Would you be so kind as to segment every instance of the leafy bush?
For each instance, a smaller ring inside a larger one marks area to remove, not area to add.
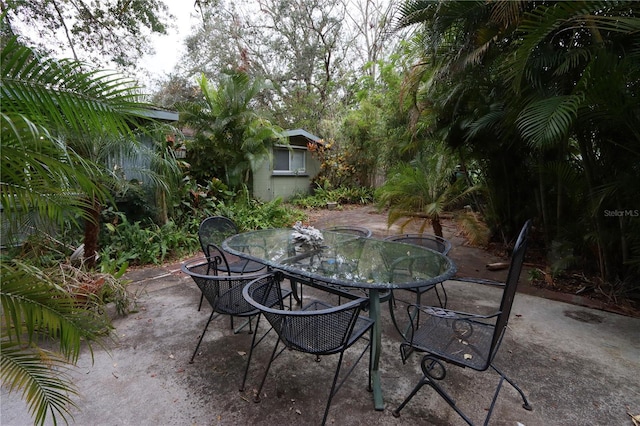
[[[219,215],[228,217],[236,223],[241,231],[260,229],[286,227],[290,227],[297,221],[301,221],[307,218],[305,214],[282,203],[280,198],[265,203],[252,199],[251,200],[246,193],[240,196],[232,203],[227,204],[221,203],[217,206]]]
[[[362,205],[372,203],[374,199],[374,189],[365,187],[341,187],[332,189],[326,184],[324,187],[318,186],[315,190],[313,195],[302,195],[292,198],[291,203],[296,206],[302,208],[325,208],[328,202],[335,202],[339,204],[360,204]]]
[[[133,265],[160,264],[167,260],[190,254],[198,250],[199,244],[196,231],[179,227],[172,221],[161,227],[149,221],[145,223],[138,221],[131,223],[124,214],[119,213],[117,222],[110,222],[105,224],[105,228],[101,235],[101,267],[106,267],[110,269],[117,268],[126,262]]]

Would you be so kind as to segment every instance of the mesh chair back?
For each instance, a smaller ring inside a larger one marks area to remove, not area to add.
[[[261,311],[263,316],[267,319],[286,347],[302,352],[320,355],[339,353],[352,344],[355,339],[351,336],[359,336],[361,330],[371,327],[370,319],[358,317],[362,308],[369,300],[365,298],[360,298],[336,307],[316,301],[299,311],[284,310],[282,306],[267,307],[261,301],[272,285],[268,280],[256,280],[244,289],[244,295],[248,302]]]
[[[250,282],[261,276],[260,274],[249,274],[232,276],[222,275],[211,275],[212,271],[208,262],[200,260],[187,263],[182,265],[182,271],[190,275],[200,290],[215,312],[228,315],[239,316],[249,316],[258,313],[257,309],[246,301],[242,294],[243,288]]]
[[[531,220],[527,220],[520,232],[513,250],[506,282],[505,287],[500,306],[499,315],[496,321],[495,329],[495,333],[492,340],[491,349],[491,358],[494,356],[503,334],[507,326],[514,298],[523,264],[528,241],[528,235],[531,225]]]
[[[451,243],[447,240],[439,236],[428,234],[405,234],[401,235],[394,235],[386,238],[386,240],[400,242],[422,246],[439,252],[445,255],[447,255],[451,248]]]
[[[360,237],[364,237],[368,238],[372,236],[372,231],[364,227],[354,226],[335,226],[322,229],[325,230],[343,233],[355,235]]]
[[[211,244],[217,248],[221,247],[221,243],[230,236],[238,233],[239,231],[234,222],[228,218],[221,216],[215,216],[205,219],[200,225],[198,235],[202,250],[205,256],[209,257],[211,253],[210,246]]]

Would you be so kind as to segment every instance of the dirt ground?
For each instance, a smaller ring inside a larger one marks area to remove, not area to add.
[[[522,273],[519,288],[519,292],[629,316],[640,318],[640,301],[614,297],[606,290],[596,284],[597,280],[589,277],[580,271],[571,271],[551,281],[549,274],[537,280],[530,280],[532,269],[545,270],[544,253],[529,251],[528,256],[525,260],[525,268]],[[387,226],[387,211],[379,211],[373,206],[348,206],[339,206],[337,210],[319,209],[307,211],[309,224],[317,228],[322,228],[340,225],[349,225],[365,227],[371,230],[375,237],[383,238],[387,236],[402,233],[419,233],[424,223],[420,221],[414,221],[401,230],[399,225]],[[458,276],[469,276],[502,280],[506,278],[506,269],[494,271],[488,269],[487,264],[508,263],[508,253],[495,245],[486,248],[470,247],[453,220],[443,219],[443,234],[452,244],[452,249],[449,254],[458,267]],[[425,233],[433,233],[431,226],[427,224]]]

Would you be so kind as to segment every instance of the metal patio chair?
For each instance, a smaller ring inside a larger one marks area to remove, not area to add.
[[[291,291],[281,289],[278,283],[270,278],[274,273],[260,274],[249,274],[228,276],[224,275],[212,275],[207,260],[201,259],[183,264],[181,268],[184,273],[190,275],[212,308],[212,312],[205,325],[189,363],[193,363],[196,355],[209,325],[214,319],[221,315],[227,315],[231,317],[241,317],[246,318],[251,334],[252,330],[251,321],[252,317],[259,315],[260,311],[243,298],[243,288],[250,282],[261,282],[266,280],[270,283],[274,282],[267,293],[263,294],[262,299],[265,305],[270,306],[276,304],[284,305],[284,300],[290,296]],[[266,334],[259,339],[255,338],[257,333],[253,333],[254,337],[250,353],[245,370],[245,378],[250,363],[253,346],[258,344]],[[237,333],[247,324],[244,324],[233,332]],[[241,387],[244,388],[244,379]]]
[[[490,315],[480,315],[450,310],[439,307],[415,306],[416,310],[420,308],[422,321],[418,325],[412,313],[412,307],[407,308],[407,314],[411,322],[411,329],[400,347],[401,356],[404,364],[412,351],[424,353],[421,363],[423,376],[411,392],[392,414],[397,417],[405,406],[424,385],[431,386],[468,424],[473,425],[471,419],[464,414],[449,394],[437,383],[446,377],[445,363],[463,368],[467,367],[479,371],[493,370],[499,375],[500,379],[484,422],[487,426],[502,385],[505,380],[517,390],[523,401],[523,406],[527,411],[532,409],[524,393],[516,384],[494,365],[494,358],[498,351],[506,329],[526,251],[527,236],[532,223],[529,219],[520,232],[512,254],[510,267],[506,283],[496,283],[504,288],[499,308],[496,312]],[[489,284],[487,280],[464,279],[465,282],[477,282],[477,284]]]
[[[198,235],[200,243],[203,253],[209,262],[209,269],[216,275],[223,273],[227,275],[235,274],[254,273],[264,269],[265,265],[252,261],[235,257],[231,257],[231,262],[229,259],[229,254],[222,250],[221,246],[223,241],[230,236],[238,233],[239,231],[235,223],[229,218],[221,216],[212,216],[203,220],[199,226]],[[201,310],[204,294],[200,299],[198,310]]]
[[[332,399],[368,350],[371,363],[371,330],[374,323],[372,319],[359,315],[362,309],[368,305],[368,298],[359,298],[335,307],[323,302],[315,301],[297,311],[285,310],[282,303],[270,306],[264,303],[264,295],[270,293],[269,288],[277,285],[277,276],[270,281],[257,280],[246,286],[243,293],[248,302],[262,313],[261,317],[265,317],[279,336],[277,340],[256,395],[253,401],[258,402],[272,362],[287,349],[315,355],[318,361],[321,355],[340,354],[324,414],[322,425],[326,422]],[[365,347],[342,379],[338,383],[345,351],[354,344],[367,333],[369,333]],[[371,379],[369,367],[368,388],[371,392]],[[278,351],[281,342],[283,347]]]
[[[430,234],[401,234],[399,235],[393,235],[385,238],[385,240],[417,245],[431,249],[439,252],[446,256],[452,247],[451,243],[447,240],[441,237]],[[442,298],[436,284],[417,288],[408,288],[404,290],[415,294],[415,304],[420,306],[422,294],[433,289],[435,291],[440,307],[446,308],[447,300],[447,295],[443,283],[440,283],[443,295]],[[399,325],[395,315],[396,301],[392,291],[392,295],[389,301],[389,308],[392,321],[397,331],[404,336],[407,329],[408,324],[403,325]],[[411,266],[399,261],[397,266],[406,269],[406,271],[411,277]],[[419,315],[419,311],[415,314]]]

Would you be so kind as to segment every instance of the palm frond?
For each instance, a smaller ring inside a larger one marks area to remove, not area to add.
[[[69,216],[64,210],[80,215],[86,211],[86,201],[78,194],[91,194],[102,200],[106,195],[94,182],[102,173],[101,167],[92,162],[96,156],[86,155],[91,149],[83,149],[81,142],[76,145],[81,151],[70,149],[73,141],[110,135],[111,140],[118,141],[120,137],[133,135],[132,130],[136,125],[136,117],[143,116],[146,104],[141,103],[135,82],[114,72],[86,71],[84,63],[68,60],[57,60],[40,57],[31,49],[20,44],[16,38],[11,38],[3,46],[0,56],[0,95],[2,136],[0,140],[3,156],[0,185],[1,201],[5,210],[17,214],[32,210],[38,211],[44,216],[57,220]]]
[[[549,4],[542,3],[526,14],[518,27],[518,33],[522,35],[517,51],[505,65],[505,77],[513,83],[513,88],[517,94],[525,83],[524,78],[531,58],[540,52],[542,46],[563,33],[568,34],[574,34],[581,31],[590,31],[597,39],[597,32],[615,32],[623,34],[632,34],[638,32],[640,25],[640,18],[623,16],[631,8],[637,8],[636,4],[631,6],[626,2],[610,2],[604,1],[576,2],[556,2]]]
[[[20,343],[32,344],[42,339],[56,339],[59,344],[59,352],[70,362],[76,362],[83,342],[87,343],[91,349],[91,343],[99,340],[108,329],[108,320],[96,312],[85,307],[49,279],[44,271],[36,267],[17,262],[1,262],[2,281],[0,291],[0,301],[2,306],[5,324],[2,334],[3,339]]]
[[[70,396],[78,394],[73,382],[66,373],[68,366],[67,361],[55,353],[33,347],[24,347],[16,342],[2,340],[0,347],[0,376],[10,392],[22,390],[22,396],[35,423],[42,426],[49,415],[54,425],[58,423],[58,414],[64,419],[68,416],[73,417],[69,409],[77,407]],[[55,375],[51,374],[55,371]]]
[[[540,149],[550,146],[567,137],[573,123],[577,116],[578,110],[584,99],[582,95],[567,95],[543,99],[532,102],[521,111],[517,120],[517,125],[522,135],[531,145]]]
[[[106,132],[113,134],[128,134],[135,123],[133,117],[145,115],[143,109],[146,105],[141,100],[137,84],[132,80],[117,73],[96,70],[86,71],[86,65],[81,62],[40,57],[30,48],[20,45],[17,38],[10,38],[0,54],[0,67],[2,110],[30,117],[33,122],[46,127],[75,134]]]

